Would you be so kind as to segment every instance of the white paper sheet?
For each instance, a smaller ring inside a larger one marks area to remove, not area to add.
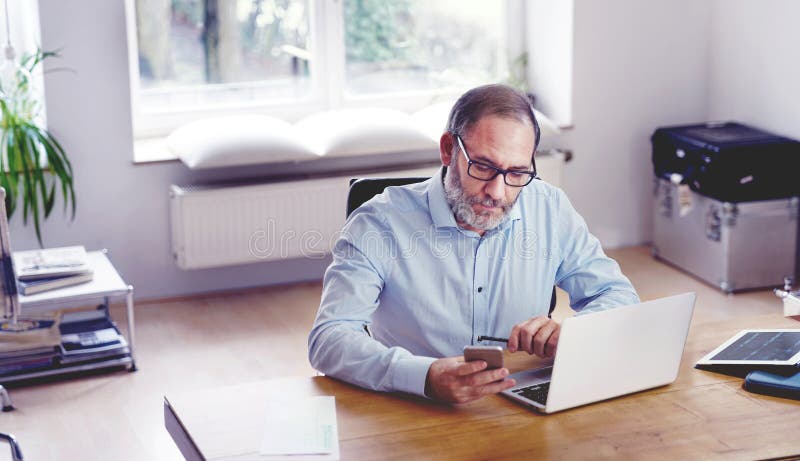
[[[261,456],[283,456],[290,455],[292,460],[311,459],[339,459],[339,449],[335,402],[334,396],[319,396],[299,399],[268,401],[266,407],[266,419],[260,452]]]

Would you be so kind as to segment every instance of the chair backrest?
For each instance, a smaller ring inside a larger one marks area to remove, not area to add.
[[[393,186],[399,186],[417,183],[430,179],[423,177],[397,177],[393,178],[354,178],[350,179],[350,186],[348,194],[346,216],[349,217],[352,212],[371,198],[383,192],[386,187]],[[554,286],[552,291],[548,315],[551,316],[556,306],[556,290]]]
[[[374,196],[383,192],[386,187],[393,186],[399,186],[422,182],[430,178],[422,177],[394,177],[390,178],[354,178],[350,179],[350,186],[348,194],[346,216],[349,216],[354,210]]]

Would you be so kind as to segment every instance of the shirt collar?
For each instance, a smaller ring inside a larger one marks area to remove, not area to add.
[[[450,227],[458,227],[451,209],[447,201],[443,183],[445,171],[445,167],[441,167],[437,173],[432,177],[428,186],[428,203],[433,223],[437,228]],[[509,213],[495,230],[502,229],[506,227],[513,221],[521,219],[521,213],[519,204],[520,200],[517,201]]]
[[[447,227],[458,227],[454,217],[446,198],[443,182],[445,170],[445,167],[441,167],[435,175],[431,179],[428,188],[428,203],[434,226],[438,228]]]

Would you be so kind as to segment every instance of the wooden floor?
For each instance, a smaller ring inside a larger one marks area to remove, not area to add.
[[[320,282],[259,289],[201,297],[136,304],[137,373],[118,372],[12,389],[10,393],[17,410],[0,414],[0,432],[13,432],[21,444],[27,460],[181,460],[181,456],[164,428],[162,409],[163,394],[262,380],[282,376],[309,376],[314,374],[307,360],[307,334],[317,310],[321,288]],[[646,247],[636,247],[609,252],[620,264],[644,300],[687,291],[697,291],[698,305],[693,322],[710,322],[741,313],[781,315],[781,302],[768,290],[727,296],[687,275],[652,259]],[[557,317],[568,315],[565,294],[560,292]],[[122,305],[113,307],[116,319],[124,319]],[[5,447],[0,446],[0,460],[9,459]],[[726,309],[705,308],[722,305]]]

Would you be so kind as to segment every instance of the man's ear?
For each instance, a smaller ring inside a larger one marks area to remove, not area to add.
[[[450,166],[453,159],[454,144],[455,142],[454,136],[449,132],[444,132],[440,139],[440,156],[443,166]]]

